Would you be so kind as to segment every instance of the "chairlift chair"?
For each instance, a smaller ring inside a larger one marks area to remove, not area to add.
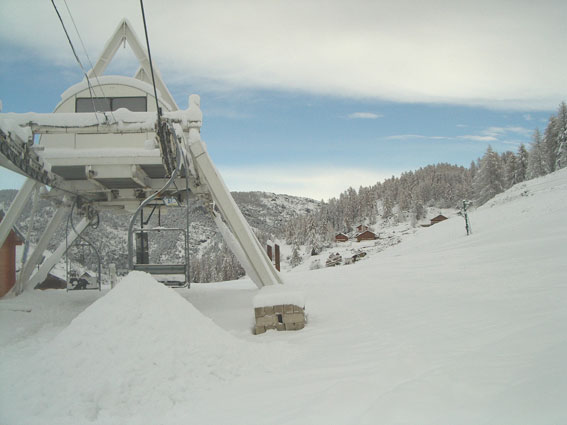
[[[142,208],[140,215],[140,227],[131,229],[134,237],[128,240],[135,240],[135,259],[132,270],[150,273],[160,281],[168,286],[175,287],[184,287],[189,285],[188,246],[188,232],[187,228],[173,227],[163,227],[161,224],[161,215],[160,208],[167,205],[172,205],[170,201],[162,200],[162,203],[151,204],[152,209],[148,218],[144,222],[143,212]],[[183,234],[184,248],[184,261],[181,263],[150,263],[150,234],[158,234],[162,232],[175,232]],[[149,223],[152,216],[157,209],[158,213],[158,227],[143,227]],[[173,278],[174,275],[183,276],[183,280],[180,281]]]
[[[80,273],[77,269],[70,269],[69,249],[66,253],[67,291],[86,290],[101,290],[101,277],[100,270],[101,270],[100,259],[97,255],[98,267],[98,272],[96,276],[92,276],[87,272]],[[69,248],[73,247],[81,251],[81,259],[84,264],[85,261],[85,247],[91,251],[91,255],[95,253],[92,245],[82,242],[84,243],[75,243],[71,246]]]

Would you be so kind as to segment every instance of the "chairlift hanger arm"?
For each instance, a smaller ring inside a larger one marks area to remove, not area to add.
[[[149,215],[145,221],[143,219],[143,209],[141,212],[141,219],[142,225],[147,225],[151,219],[157,207],[158,208],[159,208],[158,204],[153,204],[153,206],[152,210]]]

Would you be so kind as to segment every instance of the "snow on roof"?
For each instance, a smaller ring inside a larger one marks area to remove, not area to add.
[[[132,77],[115,75],[109,75],[105,76],[101,76],[91,81],[90,82],[94,89],[97,96],[96,90],[99,85],[110,85],[114,84],[119,85],[124,85],[144,91],[153,96],[153,88],[150,84]],[[88,89],[89,87],[85,78],[82,81],[66,89],[61,95],[61,99],[65,100],[75,95],[80,92]],[[158,96],[162,95],[161,94],[158,89]],[[96,82],[96,86],[92,84]]]
[[[142,148],[138,149],[130,148],[115,148],[107,149],[80,149],[80,158],[103,158],[107,157],[118,158],[144,157],[161,159],[161,155],[159,149],[152,149]],[[46,159],[57,158],[77,158],[78,154],[77,149],[65,148],[52,148],[38,152],[42,158]]]
[[[105,76],[100,76],[97,78],[91,78],[90,82],[96,96],[104,96],[98,87],[106,85],[121,85],[131,87],[140,90],[153,97],[154,95],[153,86],[145,82],[135,78],[126,76],[110,75]],[[61,100],[57,107],[62,103],[82,91],[87,90],[89,86],[85,78],[84,80],[66,89],[61,95]],[[157,90],[159,100],[165,105],[168,110],[173,110],[172,106],[164,100],[162,95],[158,88]]]
[[[14,136],[20,139],[21,142],[26,142],[31,139],[33,135],[31,129],[25,127],[21,127],[21,122],[19,122],[17,114],[2,114],[0,117],[0,131],[6,134],[10,133]]]

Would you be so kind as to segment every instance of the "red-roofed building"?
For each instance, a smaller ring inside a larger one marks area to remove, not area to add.
[[[433,225],[445,220],[449,219],[448,218],[442,215],[439,215],[431,219],[431,225]]]
[[[361,233],[356,236],[357,241],[360,242],[364,240],[374,240],[378,238],[376,234],[368,230],[365,231]]]

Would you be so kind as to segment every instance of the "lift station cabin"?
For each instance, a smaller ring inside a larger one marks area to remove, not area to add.
[[[145,255],[149,233],[168,229],[144,227],[144,215],[171,204],[187,206],[190,193],[200,201],[212,215],[222,235],[250,277],[259,286],[283,283],[236,204],[212,161],[200,136],[202,120],[199,95],[190,95],[188,110],[180,110],[154,65],[155,91],[152,83],[150,62],[146,52],[127,20],[123,20],[107,43],[99,59],[83,81],[66,90],[52,114],[23,113],[0,113],[0,165],[28,177],[0,224],[0,246],[6,238],[30,197],[37,196],[39,187],[46,185],[52,189],[45,195],[57,205],[57,211],[43,232],[34,250],[27,259],[18,277],[17,288],[39,283],[92,221],[98,211],[105,210],[132,215],[128,231],[128,260],[130,269],[141,270],[157,274],[187,274],[187,264],[152,264]],[[128,43],[141,65],[134,76],[105,76],[104,71],[122,43]],[[73,210],[81,213],[82,219],[73,225],[64,241],[49,257],[43,259],[45,247],[57,228]],[[187,241],[186,227],[166,230],[184,232]]]

